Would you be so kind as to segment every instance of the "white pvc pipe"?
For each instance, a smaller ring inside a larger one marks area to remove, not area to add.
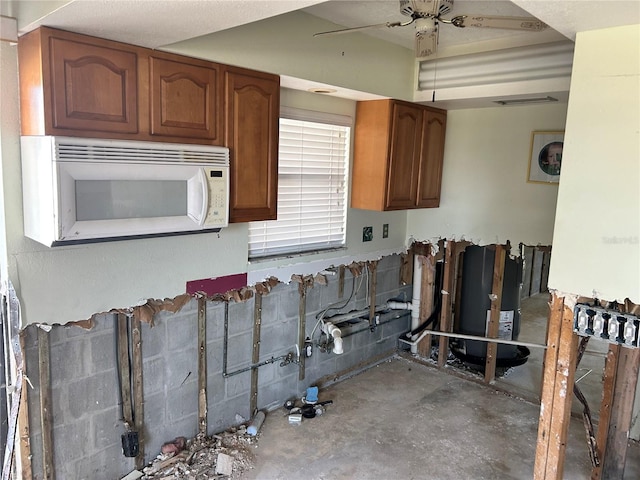
[[[323,329],[327,335],[330,335],[333,339],[334,342],[333,351],[336,354],[343,354],[343,341],[341,335],[341,330],[332,323],[326,321],[323,325]]]
[[[418,344],[426,335],[431,334],[437,336],[442,336],[446,337],[464,339],[482,341],[490,343],[503,344],[536,348],[541,348],[546,349],[547,345],[541,344],[531,343],[505,339],[484,337],[457,333],[453,332],[444,332],[428,329],[423,330],[419,336],[414,336],[411,341],[400,338],[399,341],[412,346]]]
[[[388,309],[395,310],[411,310],[412,308],[412,303],[410,302],[388,301],[386,305]]]

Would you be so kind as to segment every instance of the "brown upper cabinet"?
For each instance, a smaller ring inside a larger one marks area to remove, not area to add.
[[[230,150],[230,222],[242,222],[275,219],[277,214],[277,181],[280,81],[279,76],[169,53],[45,27],[41,27],[21,37],[18,44],[21,99],[21,126],[23,135],[56,135],[228,146]]]
[[[149,57],[150,118],[150,135],[200,139],[216,145],[222,145],[222,105],[221,66],[208,62],[175,55],[155,53]]]
[[[234,67],[227,67],[225,75],[225,106],[226,110],[225,133],[225,143],[230,149],[230,222],[244,222],[277,219],[277,172],[279,121],[279,97],[280,85],[278,76]]]
[[[87,136],[87,132],[100,132],[112,136],[130,136],[139,132],[138,115],[138,60],[136,47],[42,27],[21,37],[18,45],[20,74],[22,135],[62,134]]]
[[[19,61],[21,93],[22,135],[58,135],[219,145],[223,143],[222,66],[211,62],[152,50],[127,44],[45,27],[44,26],[19,38]]]
[[[433,207],[439,206],[446,123],[446,111],[398,100],[375,100],[358,102],[356,112],[354,159],[351,204],[353,208],[383,211]]]

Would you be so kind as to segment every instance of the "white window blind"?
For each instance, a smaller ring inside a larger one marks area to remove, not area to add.
[[[350,141],[350,118],[341,116],[294,110],[282,110],[280,122],[279,147],[277,220],[249,223],[249,258],[298,253],[340,247],[345,245],[347,186],[347,169]]]

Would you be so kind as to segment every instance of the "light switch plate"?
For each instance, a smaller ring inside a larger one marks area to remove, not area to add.
[[[389,232],[389,224],[385,224],[387,223],[383,224],[382,237],[383,238],[388,238]]]

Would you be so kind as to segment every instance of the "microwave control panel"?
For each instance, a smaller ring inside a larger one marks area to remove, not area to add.
[[[219,227],[228,225],[228,168],[207,167],[205,170],[208,186],[208,204],[206,216],[204,222],[204,227]]]

